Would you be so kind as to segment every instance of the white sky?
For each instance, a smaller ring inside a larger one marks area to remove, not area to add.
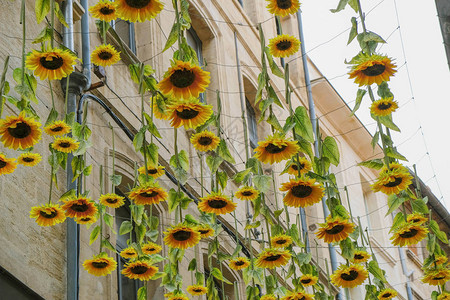
[[[450,185],[447,181],[450,177],[450,138],[448,133],[450,128],[450,75],[435,5],[435,1],[371,0],[362,0],[362,7],[365,12],[372,10],[366,17],[367,29],[381,35],[387,42],[379,52],[395,59],[398,69],[395,77],[391,79],[390,86],[400,107],[394,114],[394,120],[403,132],[393,135],[394,142],[398,147],[399,152],[408,158],[407,166],[417,165],[419,175],[439,199],[442,193],[447,208],[450,209]],[[311,1],[302,2],[302,13],[306,50],[309,56],[349,105],[353,108],[358,86],[344,74],[349,70],[343,59],[349,60],[360,51],[356,39],[347,47],[351,16],[358,16],[349,6],[343,11],[333,14],[328,10],[337,6],[338,0]],[[370,99],[366,96],[357,115],[370,131],[374,132],[375,126],[369,112]],[[402,35],[405,50],[407,65],[402,50],[400,31]],[[409,84],[407,67],[411,78],[412,92]],[[397,5],[400,27],[396,15],[395,5]],[[345,29],[349,30],[339,36]],[[433,167],[436,175],[434,179]]]

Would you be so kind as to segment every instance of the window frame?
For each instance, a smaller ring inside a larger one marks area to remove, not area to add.
[[[128,24],[128,32],[129,36],[128,41],[125,41],[118,33],[118,35],[129,49],[130,49],[132,53],[136,55],[137,53],[136,41],[135,34],[135,23],[130,22],[122,19],[111,20],[110,24],[113,29],[116,30],[116,23],[120,22],[124,22]]]

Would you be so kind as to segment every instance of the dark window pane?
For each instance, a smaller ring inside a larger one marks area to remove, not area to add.
[[[257,123],[255,111],[254,110],[248,99],[246,97],[246,103],[247,119],[247,123],[249,135],[250,145],[253,151],[258,145],[258,144]]]

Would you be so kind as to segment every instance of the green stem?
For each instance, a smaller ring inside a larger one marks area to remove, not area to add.
[[[51,81],[49,78],[48,82],[51,96],[52,104],[52,108],[55,109],[55,106],[54,95],[52,87]]]
[[[348,191],[347,186],[344,186],[344,190],[346,194],[348,206],[349,207],[349,211],[351,218],[352,223],[353,221],[353,216],[352,212],[351,205],[349,197],[349,195]]]
[[[103,244],[102,242],[103,240],[103,218],[102,214],[103,210],[103,206],[99,201],[98,205],[99,209],[100,228],[100,244],[99,253],[101,253]],[[102,190],[104,189],[103,184],[104,186],[103,179],[103,165],[100,165],[100,173],[99,177],[100,181],[100,194],[103,194],[104,191]]]
[[[139,90],[141,97],[141,112],[142,128],[145,127],[145,119],[144,98],[144,90],[143,79],[145,70],[145,66],[142,62],[140,65],[140,71]],[[148,180],[148,176],[147,153],[147,148],[146,137],[145,139],[146,132],[144,132],[143,137],[143,146],[144,152],[143,150],[144,162],[144,168],[146,176],[146,180]]]
[[[112,184],[112,193],[115,193],[115,185],[114,181],[115,169],[115,140],[114,127],[109,124],[111,129],[112,137],[112,173],[113,177]]]
[[[24,87],[25,85],[25,56],[26,36],[26,18],[25,14],[26,6],[26,2],[27,1],[23,0],[21,2],[21,9],[20,22],[22,25],[22,51],[21,56],[22,54],[21,61],[21,83]],[[21,103],[22,101],[26,103],[26,99],[22,96],[21,99]],[[24,104],[22,108],[26,107],[25,106]]]
[[[51,37],[50,42],[52,50],[54,46],[54,31],[55,11],[55,0],[50,0],[50,8],[51,18],[50,17],[51,24]]]
[[[66,78],[66,83],[65,100],[65,114],[67,114],[68,104],[69,87],[70,76],[69,74]]]
[[[176,17],[177,26],[178,32],[178,41],[179,59],[183,61],[184,55],[181,45],[182,45],[182,33],[180,20],[180,16],[178,6],[178,0],[173,0]]]
[[[49,189],[48,204],[51,204],[52,202],[52,195],[53,183],[53,179],[54,167],[52,162],[51,167],[50,182]],[[52,155],[54,155],[53,152]]]

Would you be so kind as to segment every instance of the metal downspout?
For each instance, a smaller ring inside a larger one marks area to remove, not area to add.
[[[84,90],[88,90],[91,85],[91,66],[90,47],[89,24],[89,17],[88,13],[89,9],[88,0],[80,0],[81,4],[85,11],[81,18],[81,24],[82,46],[82,51],[83,73],[87,79],[87,83]]]
[[[314,150],[315,156],[319,157],[319,152],[317,134],[317,125],[316,127],[317,120],[315,110],[315,106],[314,101],[312,95],[312,91],[307,62],[307,55],[306,55],[304,38],[302,26],[301,9],[297,13],[297,17],[298,27],[301,44],[301,48],[302,60],[307,91],[308,102],[310,118],[313,128],[314,136],[316,137],[314,145]],[[332,271],[333,272],[337,269],[338,265],[337,261],[337,257],[335,247],[328,243],[328,246]],[[322,201],[323,213],[326,218],[330,213],[326,204],[325,198],[323,198]],[[341,293],[336,294],[336,299],[342,299]]]

